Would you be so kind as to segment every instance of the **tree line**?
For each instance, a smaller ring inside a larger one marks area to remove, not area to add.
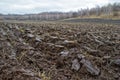
[[[57,20],[69,18],[79,17],[83,18],[81,17],[94,16],[100,16],[102,15],[107,16],[111,16],[115,17],[120,16],[120,3],[113,3],[115,4],[110,4],[100,7],[101,6],[97,6],[93,8],[89,9],[90,8],[82,9],[81,9],[75,12],[45,12],[37,14],[26,14],[22,15],[16,14],[11,14],[3,15],[5,14],[0,14],[0,19],[1,19],[5,20],[3,19],[12,20]]]

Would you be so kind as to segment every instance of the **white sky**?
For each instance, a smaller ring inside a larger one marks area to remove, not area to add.
[[[10,13],[9,14],[15,13],[13,14],[21,14],[36,13],[44,12],[55,11],[60,11],[64,12],[71,11],[76,11],[81,9],[82,8],[88,8],[86,7],[90,8],[95,7],[97,5],[101,6],[109,3],[120,2],[120,0],[0,0],[0,13],[6,14]]]

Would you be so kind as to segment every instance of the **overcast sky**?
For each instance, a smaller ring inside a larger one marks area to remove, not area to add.
[[[15,13],[13,14],[21,14],[36,13],[44,12],[57,11],[61,11],[65,12],[70,11],[76,11],[82,8],[91,8],[97,5],[101,6],[109,3],[120,2],[120,0],[0,0],[0,13],[6,14],[10,13],[9,14]]]

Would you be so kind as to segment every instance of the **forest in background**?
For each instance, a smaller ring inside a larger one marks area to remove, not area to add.
[[[7,15],[3,14],[0,14],[0,20],[59,20],[63,19],[76,18],[86,18],[84,17],[91,18],[107,18],[112,19],[114,18],[119,19],[120,17],[120,3],[113,3],[115,4],[110,4],[100,7],[101,6],[97,6],[93,8],[89,9],[90,8],[82,9],[81,9],[75,12],[71,11],[72,12],[44,12],[36,14],[26,14],[22,15],[18,14],[5,14]]]

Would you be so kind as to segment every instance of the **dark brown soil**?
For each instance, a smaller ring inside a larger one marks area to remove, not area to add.
[[[1,22],[0,25],[0,80],[120,80],[120,25],[102,24],[94,23],[30,23],[5,23]]]

